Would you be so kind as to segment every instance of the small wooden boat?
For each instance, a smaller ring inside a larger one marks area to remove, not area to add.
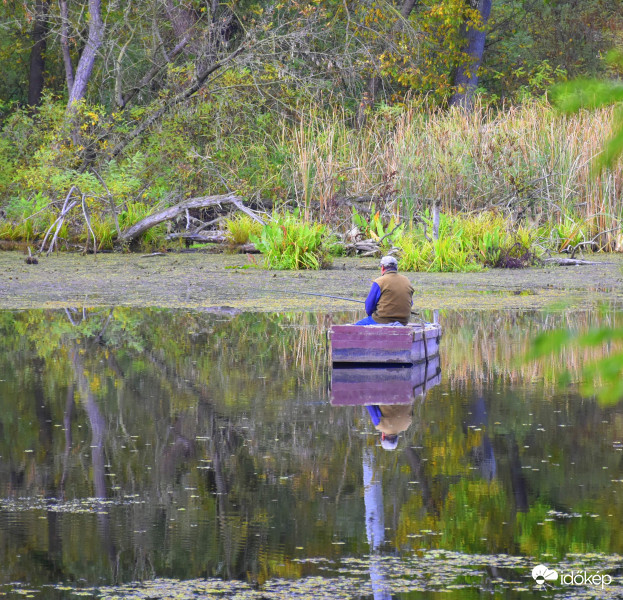
[[[341,366],[333,366],[331,377],[330,401],[332,405],[338,406],[359,405],[411,404],[417,396],[424,395],[427,391],[441,382],[441,371],[438,354],[428,361],[424,361],[415,365],[385,366],[376,367],[372,366],[345,364]]]
[[[369,326],[347,325],[334,325],[329,332],[330,338],[332,363],[368,363],[417,364],[439,354],[439,346],[441,335],[441,325],[433,323],[423,323],[404,326],[391,326],[379,325]]]

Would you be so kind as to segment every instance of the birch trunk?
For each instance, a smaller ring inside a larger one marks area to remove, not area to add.
[[[98,52],[103,40],[104,25],[101,16],[101,0],[89,0],[89,31],[87,41],[84,49],[80,57],[68,103],[68,110],[71,110],[74,104],[84,98]]]

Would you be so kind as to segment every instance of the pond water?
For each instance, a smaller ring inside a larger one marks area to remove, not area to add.
[[[623,597],[623,405],[604,406],[556,383],[558,369],[565,367],[572,382],[577,381],[583,363],[608,350],[570,351],[539,364],[521,360],[533,336],[546,329],[620,323],[623,315],[615,310],[565,312],[447,311],[438,315],[444,331],[439,360],[424,373],[398,373],[389,385],[409,381],[418,394],[410,399],[396,450],[384,450],[368,409],[341,396],[350,376],[332,372],[328,359],[326,331],[333,323],[352,322],[356,313],[310,314],[249,314],[226,308],[203,311],[69,308],[57,311],[0,311],[0,597],[62,598],[83,595],[95,598],[346,598],[373,599],[450,598]],[[530,573],[538,564],[559,576],[539,586]]]

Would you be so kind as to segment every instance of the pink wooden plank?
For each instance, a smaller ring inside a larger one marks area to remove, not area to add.
[[[331,328],[333,335],[357,335],[365,337],[374,337],[381,336],[385,337],[402,336],[411,337],[413,331],[411,327],[391,326],[384,327],[382,326],[367,326],[341,325],[336,325]]]
[[[375,349],[409,350],[414,335],[409,327],[369,327],[348,325],[346,326],[334,326],[332,329],[331,342],[333,348],[338,349],[352,348]]]
[[[335,405],[355,405],[378,404],[393,404],[410,403],[414,400],[413,387],[408,380],[404,382],[391,382],[391,384],[379,382],[345,383],[337,383],[332,386],[331,395],[331,403]]]
[[[398,339],[394,340],[362,338],[339,338],[333,337],[331,342],[333,349],[346,349],[350,348],[371,349],[376,349],[380,350],[385,349],[393,351],[402,351],[410,349],[412,343],[410,339]]]

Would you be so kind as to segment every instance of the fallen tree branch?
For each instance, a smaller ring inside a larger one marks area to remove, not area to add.
[[[236,199],[231,201],[239,210],[245,213],[253,219],[263,225],[266,223],[252,211],[245,206],[241,201]]]
[[[220,206],[224,204],[232,204],[262,223],[264,222],[242,203],[241,199],[233,194],[225,194],[223,195],[205,196],[201,197],[191,198],[159,212],[148,216],[121,233],[118,240],[123,243],[127,243],[136,238],[149,229],[161,223],[176,218],[179,214],[183,214],[189,209],[202,209],[214,206]]]
[[[379,239],[378,244],[380,246],[384,240],[388,237],[389,237],[400,227],[401,223],[398,223],[392,230],[384,235]]]
[[[611,262],[599,261],[590,261],[577,259],[565,258],[551,257],[553,258],[546,258],[541,260],[545,263],[551,263],[556,264],[560,266],[567,266],[590,265],[594,265],[615,264]]]
[[[198,234],[194,232],[186,232],[169,234],[164,238],[168,240],[177,239],[182,239],[198,243],[222,243],[227,241],[226,236],[219,232],[206,232],[202,234]]]

